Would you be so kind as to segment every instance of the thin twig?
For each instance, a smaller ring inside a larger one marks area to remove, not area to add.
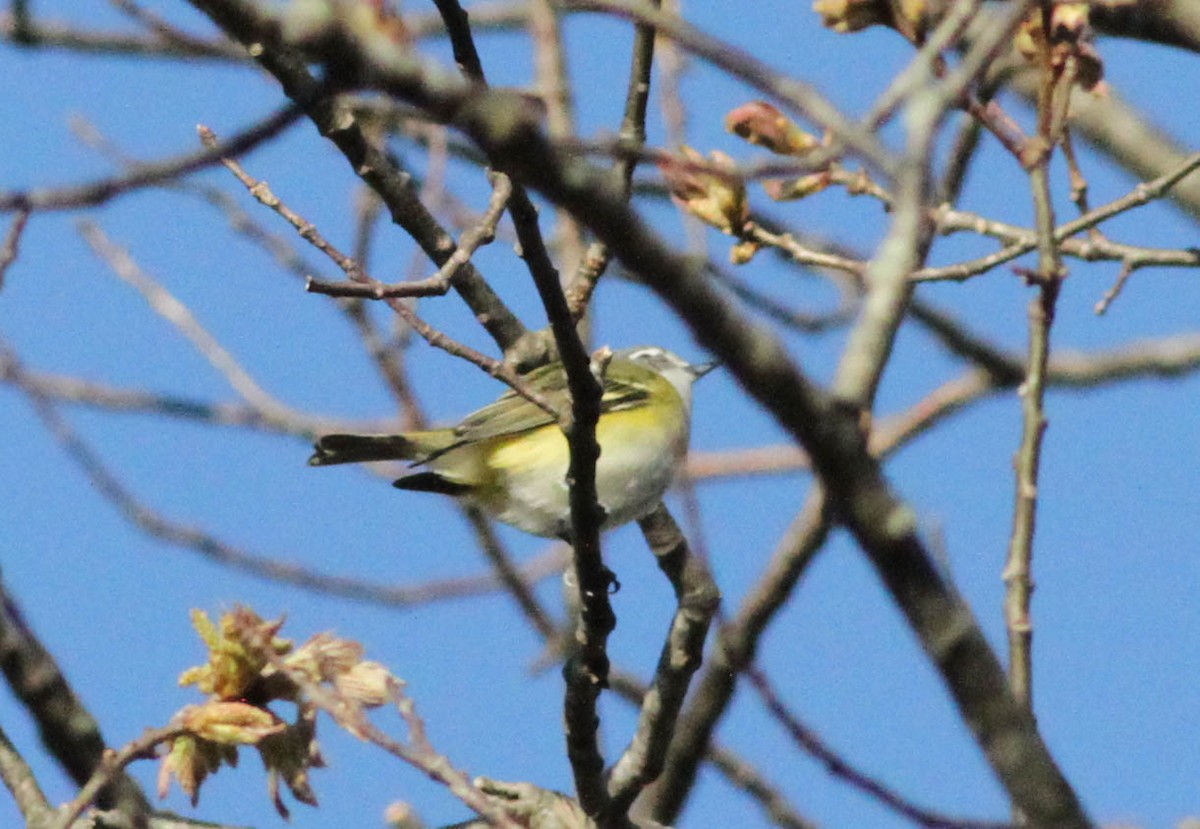
[[[560,19],[560,13],[551,0],[528,0],[528,24],[533,53],[535,87],[542,102],[546,108],[546,124],[549,135],[558,139],[572,138],[576,133],[573,93]],[[563,274],[572,274],[579,269],[585,258],[584,242],[580,224],[568,213],[558,208],[555,213],[554,246],[558,255],[559,267]]]
[[[408,348],[394,347],[385,340],[363,302],[349,301],[342,303],[343,311],[353,324],[366,351],[374,363],[386,386],[401,408],[401,428],[405,430],[425,428],[425,421],[420,405],[409,378],[405,360]],[[370,258],[378,219],[382,206],[380,200],[369,188],[359,187],[356,196],[356,230],[352,257],[366,270],[370,270]]]
[[[10,793],[27,826],[34,827],[42,824],[51,807],[33,772],[1,726],[0,729],[0,778]]]
[[[790,233],[774,233],[756,222],[749,222],[745,230],[748,238],[764,246],[776,248],[786,253],[795,263],[809,267],[834,269],[852,274],[861,279],[866,271],[868,263],[829,252],[814,250],[797,241]]]
[[[769,475],[811,469],[807,454],[792,444],[775,445],[722,451],[690,452],[687,459],[686,473],[689,479],[700,481],[709,479]]]
[[[1121,293],[1136,267],[1132,262],[1126,261],[1121,268],[1111,287],[1104,293],[1099,301],[1094,305],[1094,312],[1098,315],[1104,315],[1111,305]]]
[[[269,641],[248,642],[263,660],[288,677],[303,694],[306,702],[326,712],[335,722],[355,735],[416,768],[434,780],[443,784],[456,797],[495,826],[505,829],[520,829],[497,802],[488,797],[465,773],[454,767],[449,758],[438,752],[427,737],[423,720],[417,715],[413,701],[401,692],[396,697],[396,707],[409,731],[407,742],[394,738],[370,721],[362,705],[347,699],[337,689],[315,682],[310,672],[288,665]]]
[[[937,64],[933,60],[913,63],[908,84],[915,90],[910,97],[906,116],[907,135],[905,157],[898,173],[893,218],[887,234],[862,276],[867,293],[857,322],[850,332],[831,388],[839,404],[848,407],[864,419],[870,414],[880,379],[913,291],[911,276],[923,263],[932,242],[934,227],[928,214],[932,186],[931,165],[937,126],[966,90],[982,75],[1024,17],[1024,11],[1032,0],[1011,3],[994,23],[994,27],[978,37],[957,67],[936,84]],[[938,41],[946,41],[979,11],[978,0],[956,0],[952,13],[939,26]]]
[[[267,252],[284,271],[305,280],[316,271],[296,250],[289,240],[264,228],[255,218],[241,208],[231,196],[215,186],[192,182],[164,182],[163,186],[200,198],[225,216],[232,230]],[[362,303],[348,302],[338,303],[357,331],[366,349],[385,380],[387,386],[402,406],[410,428],[419,428],[419,424],[412,420],[416,407],[397,350],[386,347],[369,316],[363,312]],[[71,123],[72,130],[86,143],[117,163],[128,168],[136,167],[140,162],[120,149],[93,125],[77,116]],[[369,189],[363,188],[368,197],[360,201],[372,206],[372,216],[378,213],[380,202]],[[365,262],[365,256],[355,255],[355,260]],[[338,431],[363,431],[343,428]]]
[[[219,146],[162,161],[143,164],[124,175],[85,184],[53,189],[48,188],[25,191],[0,192],[0,212],[31,212],[67,210],[96,206],[133,191],[175,180],[184,175],[211,166],[226,157],[235,157],[276,136],[301,117],[302,112],[290,103],[278,112]]]
[[[177,58],[189,61],[199,60],[220,61],[245,64],[249,61],[244,50],[224,39],[209,41],[168,41],[157,35],[148,36],[123,32],[106,32],[76,27],[69,23],[53,20],[35,20],[27,13],[26,3],[13,3],[18,13],[0,12],[0,39],[7,40],[24,47],[44,49],[60,49],[85,54],[147,56]]]
[[[746,793],[760,805],[774,824],[785,829],[815,829],[816,824],[799,814],[781,791],[757,768],[749,761],[732,749],[713,740],[708,743],[704,753],[704,759],[712,764],[726,779],[731,786]],[[640,706],[649,690],[640,680],[627,672],[614,668],[611,674],[611,687],[615,694],[634,706]],[[645,813],[647,809],[642,809],[639,801],[639,811]],[[647,791],[654,793],[654,786]]]
[[[98,256],[107,263],[115,275],[138,291],[154,311],[174,326],[218,372],[222,374],[233,389],[251,406],[263,412],[266,417],[276,421],[296,419],[296,413],[264,390],[257,382],[195,317],[188,308],[157,281],[141,269],[126,250],[112,242],[96,224],[81,220],[78,224],[79,231]]]
[[[0,348],[0,382],[10,383],[34,392],[54,401],[78,404],[114,412],[143,413],[216,425],[252,429],[310,440],[318,434],[331,431],[378,431],[386,426],[379,421],[355,421],[327,418],[298,413],[285,416],[242,403],[221,403],[136,389],[127,389],[94,382],[76,377],[33,371],[19,365],[12,354]]]
[[[334,296],[353,297],[376,300],[405,297],[442,296],[449,290],[454,273],[462,265],[469,261],[476,250],[494,240],[496,228],[506,209],[512,192],[511,184],[506,177],[497,177],[487,209],[476,225],[461,236],[454,254],[439,269],[435,275],[424,280],[389,284],[358,282],[331,283],[309,278],[306,287],[311,292]]]
[[[979,13],[982,5],[982,0],[969,0],[952,4],[918,51],[910,60],[908,67],[896,74],[885,91],[877,98],[863,122],[874,130],[880,127],[919,89],[941,72],[942,52],[950,48],[956,43]]]
[[[1004,610],[1009,649],[1009,681],[1016,699],[1033,710],[1032,620],[1029,612],[1033,588],[1032,567],[1033,545],[1037,516],[1041,453],[1047,423],[1044,406],[1051,331],[1064,272],[1055,238],[1055,216],[1049,182],[1049,166],[1055,141],[1053,105],[1061,83],[1070,82],[1069,76],[1061,76],[1052,63],[1050,38],[1052,5],[1048,0],[1040,0],[1041,27],[1046,34],[1041,47],[1041,89],[1038,102],[1038,135],[1047,149],[1029,171],[1037,234],[1038,266],[1034,278],[1037,295],[1029,302],[1029,352],[1025,379],[1021,387],[1022,438],[1014,460],[1016,490],[1011,533],[1003,575],[1006,590]],[[1021,818],[1021,807],[1014,803],[1014,816]]]
[[[306,60],[297,51],[279,42],[277,35],[269,37],[253,28],[263,20],[261,9],[252,9],[240,3],[222,0],[193,0],[193,4],[253,52],[258,63],[281,83],[285,94],[302,109],[322,134],[336,145],[357,175],[378,194],[396,224],[408,232],[430,259],[440,267],[454,254],[455,242],[420,200],[411,175],[400,167],[396,157],[370,138],[353,116],[308,69]],[[545,361],[544,343],[530,333],[493,290],[470,261],[459,268],[453,280],[453,287],[514,365],[536,365]],[[388,48],[394,52],[394,43],[390,39]]]
[[[1119,213],[1141,206],[1148,201],[1147,194],[1136,189],[1119,200],[1120,209],[1113,213],[1113,202],[1083,216],[1059,228],[1054,234],[1061,254],[1085,261],[1117,261],[1123,264],[1132,263],[1135,269],[1145,267],[1200,267],[1200,248],[1152,248],[1119,243],[1102,236],[1092,236],[1086,239],[1067,238],[1066,233],[1078,234]],[[1035,230],[988,218],[973,212],[954,209],[944,204],[929,213],[939,234],[946,234],[967,231],[1001,240],[1007,245],[1000,250],[982,257],[948,265],[920,268],[909,277],[913,281],[960,281],[992,271],[997,267],[1035,249],[1037,245]],[[861,278],[867,263],[859,259],[811,247],[796,240],[792,234],[766,228],[760,221],[750,221],[744,230],[748,237],[759,244],[786,253],[796,264],[831,269]],[[1169,195],[1170,190],[1158,190],[1157,181],[1145,184],[1158,199]],[[1189,172],[1196,169],[1195,159],[1189,158],[1186,165]],[[1169,175],[1174,178],[1180,170],[1173,170]],[[1104,210],[1106,215],[1100,216],[1097,210]]]
[[[145,9],[130,0],[108,0],[114,7],[162,41],[184,53],[197,54],[203,53],[208,46],[207,42],[176,27],[164,18]]]
[[[1200,153],[1195,153],[1185,159],[1180,165],[1154,180],[1137,185],[1131,192],[1055,228],[1051,238],[1056,246],[1061,246],[1063,251],[1087,258],[1108,258],[1123,261],[1133,260],[1139,265],[1200,266],[1200,250],[1162,251],[1118,246],[1106,240],[1090,240],[1075,247],[1065,244],[1072,236],[1096,226],[1108,219],[1166,196],[1177,183],[1200,168]],[[912,274],[912,281],[963,280],[986,271],[1036,249],[1039,245],[1036,232],[1022,231],[1020,238],[994,254],[949,266],[923,269]],[[967,219],[963,224],[978,228],[993,235],[1014,232],[1010,225]]]
[[[782,829],[819,829],[819,824],[799,814],[781,791],[757,769],[743,758],[725,746],[710,742],[706,758],[723,775],[731,786],[744,792],[759,804],[771,822]]]
[[[266,183],[249,175],[239,163],[230,158],[221,158],[222,162],[259,202],[275,211],[291,225],[302,238],[327,257],[346,274],[349,279],[376,293],[386,293],[386,286],[364,272],[361,265],[327,241],[315,226],[290,208],[274,194]],[[393,297],[384,297],[390,308],[403,318],[407,324],[431,345],[476,365],[490,375],[509,385],[513,390],[544,410],[557,417],[559,412],[543,395],[532,389],[513,368],[457,341],[430,325],[418,316],[409,305]],[[198,129],[206,143],[214,139],[210,129],[202,126]],[[307,289],[318,293],[320,285],[310,277],[305,285]],[[470,262],[463,261],[456,272],[461,272]],[[503,193],[495,202],[503,201]]]
[[[635,27],[635,33],[623,116],[617,139],[624,149],[640,149],[645,145],[646,133],[645,121],[650,91],[655,44],[655,30],[640,22]],[[567,290],[567,297],[574,319],[584,319],[592,295],[611,258],[608,248],[602,242],[593,242],[582,259]],[[612,172],[619,182],[627,199],[631,194],[636,162],[632,155],[618,155]],[[651,0],[651,5],[660,6],[660,0]]]
[[[76,783],[83,785],[103,762],[105,742],[98,723],[70,686],[54,658],[27,624],[14,598],[0,581],[0,667],[13,693],[26,708],[37,725],[43,745]],[[92,800],[99,799],[104,806],[119,809],[132,819],[149,812],[149,805],[135,780],[122,774],[108,777],[110,786],[102,792],[93,792]]]
[[[892,811],[927,829],[1011,829],[1011,824],[998,821],[987,821],[947,816],[916,805],[878,780],[867,775],[852,766],[826,745],[820,737],[791,713],[775,691],[765,673],[754,666],[747,666],[745,673],[769,712],[787,731],[799,747],[825,766],[828,772],[873,798]]]
[[[0,248],[0,290],[4,288],[5,278],[8,270],[19,254],[20,241],[31,214],[30,210],[22,210],[17,212]]]
[[[654,27],[659,35],[669,37],[685,49],[703,58],[777,100],[789,109],[828,130],[840,141],[890,176],[896,170],[896,159],[878,140],[872,132],[850,121],[834,106],[809,85],[778,73],[752,55],[705,33],[680,18],[666,14],[645,3],[636,3],[629,0],[561,0],[562,8],[602,12],[625,17]]]
[[[172,740],[184,732],[181,726],[173,725],[158,729],[147,729],[143,735],[127,744],[117,751],[106,750],[90,778],[84,784],[74,798],[58,810],[55,821],[50,824],[51,829],[69,829],[84,810],[94,803],[105,787],[123,775],[126,767],[136,760],[153,758],[157,747]]]

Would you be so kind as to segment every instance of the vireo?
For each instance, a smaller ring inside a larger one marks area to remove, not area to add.
[[[551,415],[510,390],[493,403],[473,413],[454,427],[389,435],[330,434],[319,439],[309,463],[316,466],[355,462],[405,460],[427,469],[394,481],[399,489],[440,493],[464,498],[501,521],[538,536],[564,538],[569,537],[568,442]],[[604,530],[639,518],[653,510],[670,484],[688,448],[692,383],[713,368],[715,363],[693,365],[659,347],[636,347],[615,352],[603,373],[603,393],[596,435],[601,450],[596,469],[598,500],[605,513]],[[526,383],[553,402],[563,404],[567,400],[566,377],[561,363],[551,363],[524,376]]]

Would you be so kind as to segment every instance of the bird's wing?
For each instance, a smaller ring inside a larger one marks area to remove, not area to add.
[[[459,439],[455,445],[520,434],[553,423],[554,419],[550,414],[510,389],[493,403],[469,415],[453,429]],[[535,388],[554,406],[566,406],[569,398],[566,385],[566,378],[561,363],[553,363],[527,374],[524,379]],[[606,376],[605,387],[601,402],[601,413],[627,408],[647,398],[649,390],[633,383]]]

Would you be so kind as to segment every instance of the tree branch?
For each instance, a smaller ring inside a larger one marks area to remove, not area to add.
[[[184,175],[215,164],[225,157],[235,157],[276,136],[298,119],[302,113],[295,106],[289,105],[258,124],[240,133],[221,145],[163,161],[140,164],[127,174],[86,184],[54,189],[47,188],[24,191],[0,192],[0,212],[30,212],[67,210],[96,206],[133,191],[173,181]]]
[[[674,589],[677,606],[651,685],[643,697],[636,733],[609,775],[608,786],[614,812],[624,813],[646,786],[658,777],[665,765],[671,740],[679,733],[678,718],[691,678],[700,665],[708,628],[720,602],[720,593],[703,561],[691,553],[681,530],[665,507],[661,503],[652,514],[638,521],[650,548]]]
[[[47,651],[27,624],[13,597],[0,581],[0,668],[14,694],[27,709],[37,724],[43,745],[77,784],[83,785],[101,765],[106,749],[99,725],[68,683],[51,654]],[[106,778],[104,786],[91,796],[105,807],[116,808],[133,818],[148,814],[149,805],[138,784],[125,774],[114,774]],[[37,793],[25,788],[26,799],[37,800]]]

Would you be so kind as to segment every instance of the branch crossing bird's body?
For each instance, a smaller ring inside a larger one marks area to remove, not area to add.
[[[377,436],[329,435],[319,439],[309,463],[315,465],[404,459],[425,470],[396,480],[397,488],[458,496],[475,504],[499,520],[539,536],[569,537],[568,443],[552,416],[510,390],[494,403],[470,415],[453,428]],[[692,382],[712,368],[712,364],[694,366],[660,347],[641,347],[615,352],[604,371],[604,390],[596,437],[602,450],[596,466],[596,486],[606,529],[640,518],[652,511],[666,491],[688,449]],[[524,380],[554,403],[563,404],[568,399],[563,368],[557,362],[531,372]]]

